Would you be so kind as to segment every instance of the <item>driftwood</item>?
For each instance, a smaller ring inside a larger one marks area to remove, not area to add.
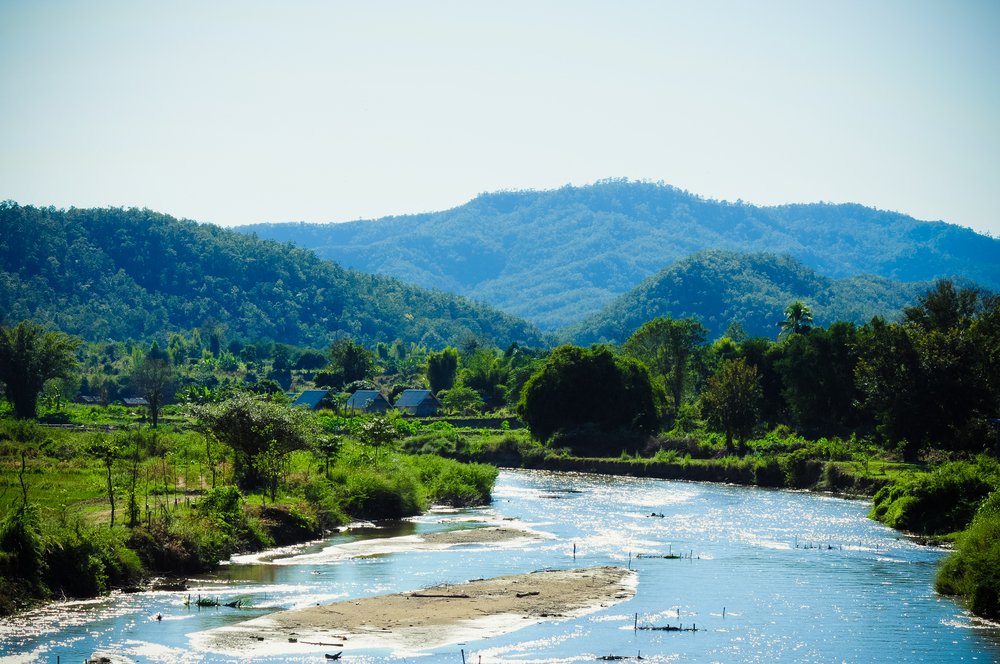
[[[468,599],[471,597],[467,594],[462,593],[460,594],[449,594],[427,593],[411,593],[408,597],[427,598],[443,598],[464,599]]]

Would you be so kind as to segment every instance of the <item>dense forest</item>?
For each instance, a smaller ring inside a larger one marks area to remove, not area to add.
[[[142,339],[195,329],[223,331],[226,337],[252,341],[261,339],[324,346],[336,337],[347,336],[368,344],[401,340],[435,348],[477,339],[505,346],[515,341],[535,345],[544,344],[542,334],[529,323],[458,296],[417,288],[388,277],[368,275],[320,259],[310,251],[195,222],[176,219],[144,209],[68,209],[40,208],[0,202],[0,311],[8,323],[30,318],[88,340]]]
[[[894,280],[925,282],[944,277],[967,279],[993,289],[1000,288],[1000,241],[944,222],[923,222],[901,214],[854,205],[813,204],[766,207],[710,200],[661,184],[615,180],[549,191],[500,192],[482,195],[464,205],[446,211],[368,221],[331,224],[272,223],[247,226],[242,230],[316,250],[319,255],[359,270],[394,276],[407,282],[470,296],[554,330],[580,321],[679,258],[707,249],[787,254],[820,273],[836,279],[870,274]]]
[[[750,336],[772,337],[777,334],[785,306],[796,299],[808,302],[817,323],[849,322],[864,324],[876,316],[898,318],[904,308],[932,284],[926,283],[904,283],[870,275],[831,279],[818,274],[793,258],[766,253],[746,254],[716,250],[701,252],[677,261],[610,303],[603,310],[560,332],[560,336],[576,343],[623,342],[645,322],[661,316],[698,319],[707,329],[710,339],[722,336],[730,325],[736,323]]]

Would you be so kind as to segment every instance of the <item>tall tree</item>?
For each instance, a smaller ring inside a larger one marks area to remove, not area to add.
[[[605,433],[624,430],[645,433],[653,432],[659,421],[659,411],[662,404],[662,392],[654,388],[646,366],[631,358],[616,357],[607,346],[596,346],[590,349],[566,345],[553,350],[544,364],[525,384],[517,409],[536,439],[546,441],[557,432],[589,427]],[[586,450],[605,454],[612,450]]]
[[[803,301],[797,300],[791,303],[784,309],[785,319],[779,324],[781,329],[779,333],[779,338],[788,336],[792,334],[801,334],[809,332],[811,328],[813,320],[813,315],[810,308]]]
[[[704,343],[707,333],[706,328],[699,322],[692,318],[677,320],[666,317],[661,317],[645,323],[625,343],[624,350],[628,355],[644,363],[663,384],[673,400],[673,407],[675,411],[684,401],[688,386],[691,369],[691,360],[700,345]]]
[[[218,404],[196,407],[195,412],[209,432],[218,440],[230,446],[234,452],[234,473],[241,489],[255,489],[262,486],[273,487],[272,477],[258,460],[259,455],[268,455],[272,461],[275,454],[284,455],[296,449],[306,449],[310,441],[318,435],[307,412],[257,395],[242,393]]]
[[[174,382],[174,372],[166,353],[159,350],[158,345],[154,342],[142,360],[134,369],[132,373],[132,383],[138,393],[146,400],[152,427],[157,427],[160,410],[169,395]]]
[[[14,327],[0,326],[0,382],[4,383],[6,396],[13,405],[15,416],[20,419],[36,418],[38,396],[46,381],[54,378],[67,377],[77,364],[75,354],[82,341],[58,331],[49,331],[32,321],[22,321]]]
[[[370,378],[375,367],[374,354],[362,345],[346,338],[336,340],[331,346],[329,353],[331,361],[330,370],[340,377],[343,385]]]
[[[740,441],[741,452],[745,440],[752,432],[758,421],[758,408],[762,393],[757,368],[741,358],[723,361],[717,372],[710,377],[701,396],[703,411],[711,425],[725,434],[727,452],[732,453],[734,449],[734,437]]]
[[[458,351],[451,347],[446,347],[439,353],[430,353],[427,357],[427,363],[426,374],[431,391],[435,393],[453,388],[455,382],[458,368]]]

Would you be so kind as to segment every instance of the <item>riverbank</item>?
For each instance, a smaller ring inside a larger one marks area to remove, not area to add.
[[[191,642],[198,648],[233,656],[287,654],[350,649],[387,649],[397,652],[414,652],[469,640],[477,640],[508,633],[539,622],[580,616],[629,599],[636,593],[636,574],[619,566],[565,570],[550,570],[431,587],[416,591],[341,601],[325,605],[284,611],[195,635]]]

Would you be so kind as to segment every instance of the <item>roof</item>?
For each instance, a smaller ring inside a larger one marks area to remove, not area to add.
[[[141,397],[135,398],[122,398],[123,403],[127,406],[148,406],[149,404],[146,399]]]
[[[363,409],[370,402],[382,401],[389,405],[388,401],[378,390],[358,390],[349,397],[345,405],[349,408],[358,409]]]
[[[315,409],[322,400],[328,394],[328,390],[305,390],[293,401],[292,406],[305,406],[311,409]]]
[[[396,408],[407,407],[415,407],[426,401],[427,399],[431,399],[435,404],[439,403],[437,399],[430,390],[420,389],[409,389],[402,392],[395,403]]]

